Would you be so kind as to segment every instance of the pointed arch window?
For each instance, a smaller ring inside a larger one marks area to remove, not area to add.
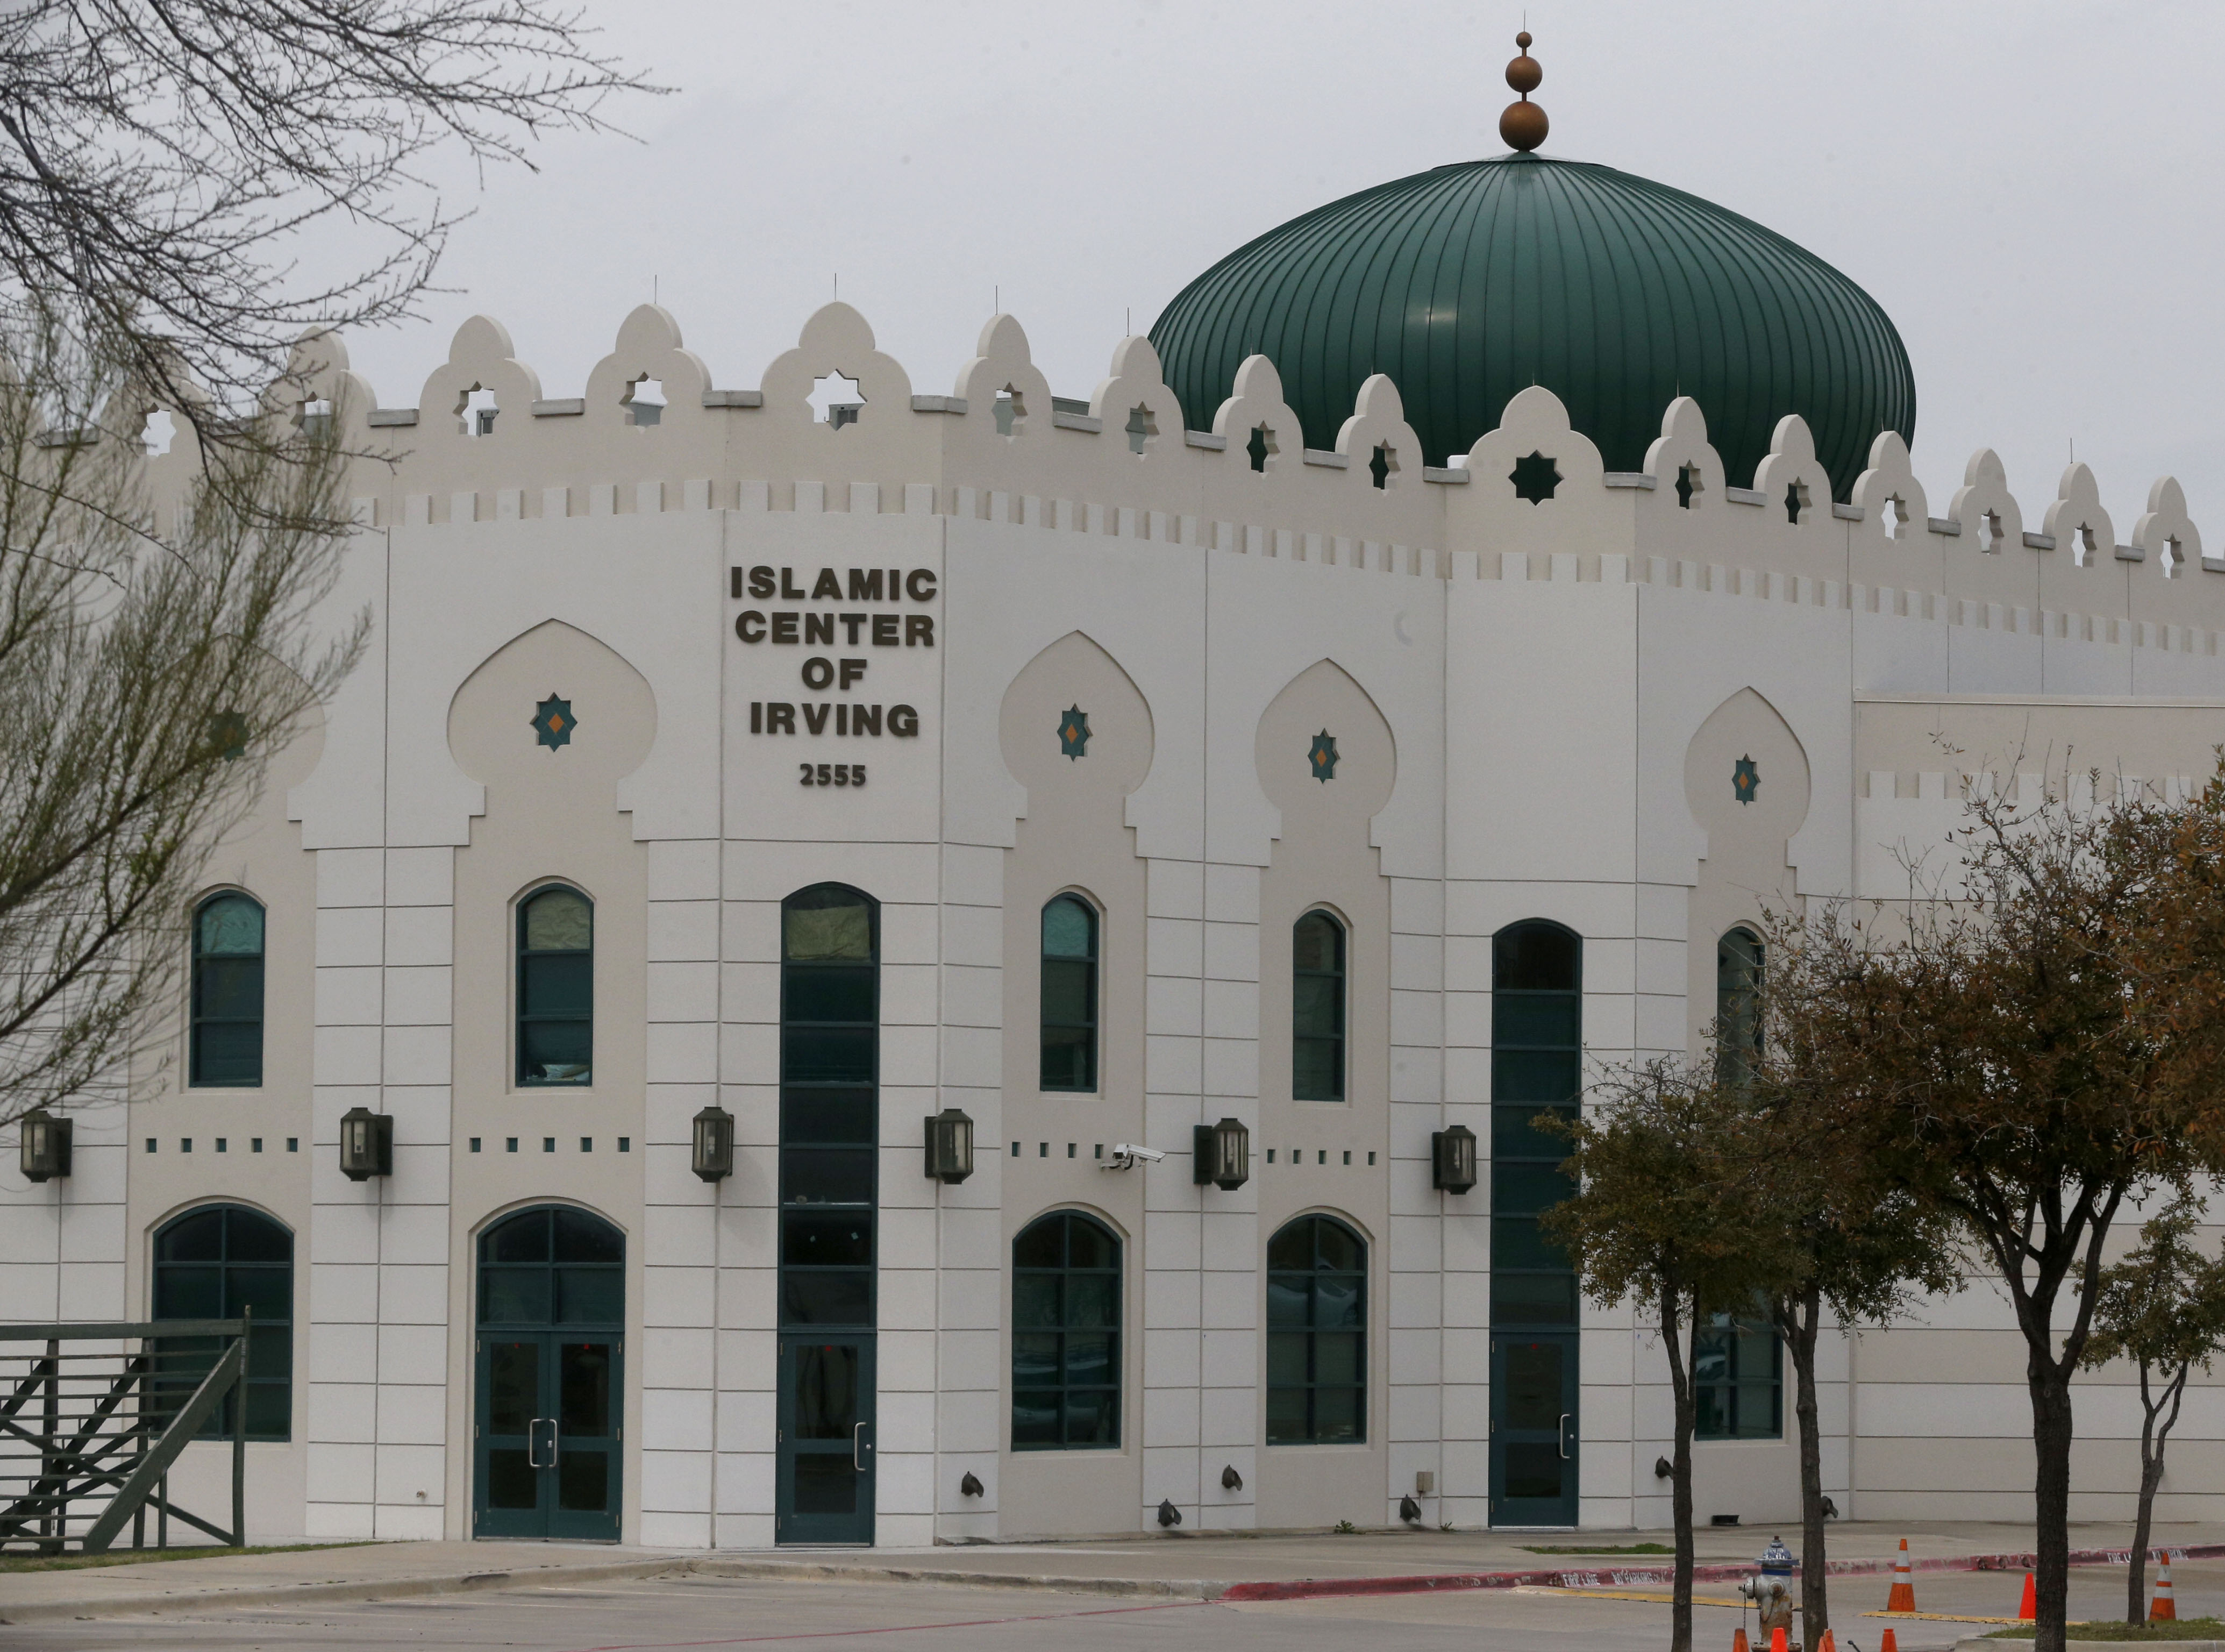
[[[584,1086],[592,1083],[593,951],[592,902],[581,892],[563,885],[541,889],[519,904],[517,921],[517,1079],[521,1086]]]
[[[1269,1242],[1267,1258],[1266,1441],[1269,1445],[1354,1443],[1366,1439],[1366,1404],[1367,1246],[1357,1231],[1333,1217],[1317,1215],[1298,1217],[1278,1230]]]
[[[246,1439],[283,1441],[290,1438],[293,1278],[293,1235],[275,1219],[243,1205],[212,1204],[188,1210],[160,1228],[155,1236],[152,1293],[155,1321],[234,1318],[252,1309],[244,1407]],[[211,1337],[160,1338],[159,1407],[166,1411],[184,1404],[223,1352],[221,1340]],[[206,1438],[230,1439],[239,1424],[241,1404],[238,1393],[228,1395],[202,1433]]]
[[[1104,1224],[1080,1212],[1058,1210],[1028,1225],[1014,1240],[1012,1442],[1015,1451],[1118,1447],[1120,1438],[1121,1245]]]
[[[1040,1085],[1044,1090],[1093,1091],[1098,1086],[1099,916],[1094,908],[1076,894],[1062,894],[1045,905],[1042,915],[1040,1011],[1041,1045]]]
[[[1753,931],[1741,924],[1724,933],[1718,940],[1715,1014],[1717,1057],[1725,1077],[1736,1081],[1749,1077],[1762,1052],[1763,1027],[1759,999],[1765,961],[1764,943]]]
[[[190,1083],[193,1087],[257,1088],[263,1083],[265,917],[264,907],[246,894],[225,892],[203,901],[194,913],[191,981]]]
[[[1293,931],[1293,1096],[1301,1101],[1339,1102],[1345,1099],[1346,932],[1342,924],[1328,912],[1313,910],[1299,918]]]

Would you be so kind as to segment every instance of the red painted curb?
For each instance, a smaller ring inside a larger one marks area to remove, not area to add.
[[[1562,1569],[1425,1574],[1389,1577],[1327,1578],[1229,1584],[1218,1598],[1228,1601],[1274,1601],[1322,1598],[1485,1590],[1518,1587],[1607,1588],[1659,1586],[1673,1584],[1673,1570],[1658,1566],[1577,1571]],[[2034,1554],[2006,1553],[1920,1559],[1910,1562],[1912,1572],[2032,1570],[2038,1561]],[[1895,1558],[1827,1561],[1827,1573],[1836,1576],[1881,1575],[1894,1569]],[[1753,1562],[1715,1562],[1695,1566],[1694,1582],[1732,1581],[1754,1573]],[[2180,1560],[2225,1557],[2225,1543],[2152,1548],[2151,1556]],[[2126,1564],[2131,1550],[2073,1549],[2068,1558],[2071,1565]]]

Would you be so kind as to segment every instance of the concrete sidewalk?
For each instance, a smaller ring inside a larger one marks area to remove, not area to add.
[[[530,1588],[668,1574],[929,1583],[1165,1598],[1253,1600],[1500,1588],[1523,1584],[1586,1587],[1664,1579],[1670,1556],[1535,1553],[1539,1547],[1594,1549],[1670,1540],[1664,1532],[1509,1533],[1373,1532],[1346,1535],[1206,1534],[903,1550],[668,1551],[594,1545],[453,1541],[390,1543],[31,1573],[0,1573],[0,1621],[10,1623],[338,1600],[372,1600],[490,1589]],[[1883,1577],[1905,1536],[1919,1570],[2022,1569],[2032,1542],[2030,1527],[1986,1522],[1834,1523],[1829,1536],[1834,1573]],[[1702,1579],[1744,1576],[1773,1534],[1767,1528],[1703,1528],[1696,1542]],[[2121,1559],[2130,1525],[2099,1523],[2073,1527],[2070,1542],[2089,1565]],[[2225,1553],[2225,1523],[2159,1526],[2152,1537],[2155,1546]]]

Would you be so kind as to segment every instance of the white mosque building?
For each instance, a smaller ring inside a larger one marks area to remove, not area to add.
[[[1664,1525],[1670,1407],[1660,1353],[1632,1314],[1585,1305],[1534,1218],[1565,1186],[1532,1117],[1578,1099],[1591,1064],[1695,1049],[1765,900],[1904,890],[1901,848],[1943,842],[1970,772],[2063,749],[2170,790],[2208,772],[2225,729],[2225,581],[2168,477],[2119,524],[2082,465],[2021,502],[1990,451],[1936,495],[1911,472],[1914,377],[1891,321],[1848,279],[1761,226],[1664,185],[1535,152],[1543,118],[1511,117],[1512,152],[1383,184],[1268,232],[1198,277],[1085,395],[1055,395],[1017,320],[995,316],[953,385],[917,387],[851,307],[828,304],[746,389],[714,377],[661,308],[635,310],[578,395],[549,396],[494,320],[472,319],[416,394],[384,403],[331,340],[307,346],[314,391],[364,450],[339,606],[373,615],[371,651],[209,864],[173,1047],[121,1105],[80,1113],[68,1177],[0,1176],[0,1317],[111,1321],[257,1310],[248,1521],[257,1538],[552,1536],[696,1547],[954,1541],[1154,1530],[1391,1525],[1410,1496],[1429,1527]],[[1977,1287],[1898,1329],[1828,1339],[1826,1489],[1851,1517],[2018,1517],[2032,1496],[2020,1342],[2005,1307]],[[1696,1471],[1699,1515],[1780,1520],[1797,1506],[1788,1369],[1765,1332],[1710,1331]],[[2130,1507],[2127,1407],[2086,1406],[2076,1515]],[[2197,1404],[2173,1447],[2165,1517],[2214,1512],[2222,1419]],[[344,1174],[341,1119],[360,1109],[391,1151]],[[219,1484],[230,1450],[208,1442],[180,1472]],[[175,499],[187,444],[149,467]]]

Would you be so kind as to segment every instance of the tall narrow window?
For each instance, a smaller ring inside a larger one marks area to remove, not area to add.
[[[1782,1436],[1782,1350],[1778,1336],[1766,1318],[1717,1314],[1696,1333],[1696,1438],[1708,1439],[1775,1439]]]
[[[245,894],[223,893],[204,901],[196,911],[193,929],[191,994],[190,1083],[196,1087],[255,1088],[262,1084],[264,994],[264,908]]]
[[[1354,1443],[1366,1439],[1366,1245],[1359,1235],[1343,1223],[1327,1216],[1307,1216],[1289,1223],[1270,1239],[1267,1254],[1266,1440],[1268,1444]]]
[[[1751,931],[1740,925],[1727,931],[1718,941],[1715,1015],[1717,1057],[1725,1077],[1734,1082],[1749,1077],[1761,1052],[1763,1031],[1759,1000],[1764,962],[1764,943]]]
[[[234,1318],[252,1309],[244,1429],[248,1439],[282,1440],[290,1439],[293,1236],[284,1226],[253,1209],[219,1204],[189,1210],[157,1230],[154,1245],[153,1316],[155,1320]],[[158,1407],[166,1412],[184,1404],[222,1351],[218,1338],[164,1337],[159,1342]],[[203,1431],[205,1437],[229,1439],[239,1423],[239,1396],[233,1393]]]
[[[1296,1100],[1337,1102],[1345,1097],[1346,935],[1342,925],[1330,914],[1317,911],[1306,913],[1295,924],[1293,937],[1293,1096]]]
[[[543,889],[522,902],[518,910],[517,1009],[517,1083],[527,1086],[586,1085],[592,1082],[593,952],[592,903],[579,891],[563,886]]]
[[[1576,1281],[1566,1255],[1541,1232],[1537,1217],[1574,1191],[1572,1182],[1558,1167],[1570,1152],[1565,1140],[1535,1128],[1540,1115],[1573,1117],[1581,1086],[1582,947],[1575,933],[1548,920],[1529,920],[1498,931],[1493,942],[1492,1108],[1492,1322],[1494,1329],[1574,1327],[1576,1318]]]
[[[1012,1446],[1017,1451],[1118,1446],[1120,1431],[1121,1255],[1119,1239],[1099,1222],[1077,1212],[1062,1211],[1044,1217],[1022,1230],[1014,1242]]]
[[[788,897],[783,910],[780,1196],[781,1199],[780,1314],[783,1326],[873,1326],[878,1119],[878,909],[866,895],[846,886],[821,884]]]
[[[1069,894],[1056,897],[1043,909],[1040,1004],[1041,1042],[1040,1087],[1045,1090],[1093,1091],[1097,1088],[1098,955],[1098,912],[1080,897]]]

